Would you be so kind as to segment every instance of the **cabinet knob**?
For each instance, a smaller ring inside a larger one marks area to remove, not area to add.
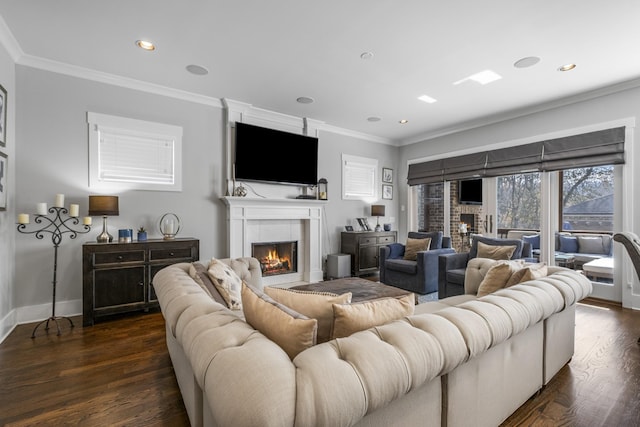
[[[124,260],[123,259],[123,256],[120,255],[116,258],[120,261]]]
[[[170,256],[173,257],[175,254],[172,252],[170,252]]]
[[[144,286],[144,282],[140,282],[139,281],[138,286],[143,287]]]

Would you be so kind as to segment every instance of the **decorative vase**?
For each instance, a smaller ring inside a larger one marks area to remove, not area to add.
[[[137,240],[140,241],[146,241],[147,239],[147,233],[146,231],[144,232],[138,232],[137,235]]]

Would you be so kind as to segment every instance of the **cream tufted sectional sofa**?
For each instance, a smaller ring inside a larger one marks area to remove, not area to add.
[[[480,426],[497,426],[551,379],[573,354],[575,303],[591,293],[591,282],[579,273],[564,269],[552,269],[547,277],[517,285],[480,298],[474,296],[474,290],[488,268],[481,259],[474,264],[468,280],[467,294],[418,305],[413,316],[312,347],[298,354],[292,361],[280,347],[247,324],[241,317],[211,299],[188,274],[189,264],[176,264],[160,271],[154,278],[154,285],[166,323],[167,344],[191,424],[195,426]],[[225,260],[246,282],[261,288],[260,269],[255,259]]]

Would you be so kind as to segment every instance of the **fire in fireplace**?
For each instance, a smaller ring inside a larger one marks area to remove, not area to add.
[[[292,273],[297,272],[297,241],[290,241],[287,242],[252,243],[252,256],[260,262],[263,276],[268,276]]]

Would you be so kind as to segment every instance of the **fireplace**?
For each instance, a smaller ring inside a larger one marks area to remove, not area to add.
[[[288,274],[297,272],[297,241],[286,241],[284,242],[270,242],[252,243],[252,257],[256,258],[260,263],[263,277],[284,274]]]

